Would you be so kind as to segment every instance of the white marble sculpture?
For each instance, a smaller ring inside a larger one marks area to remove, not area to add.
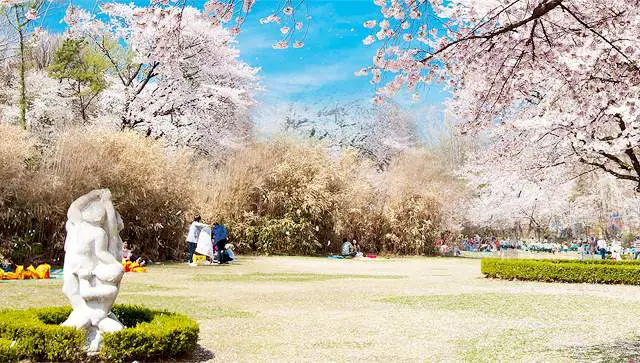
[[[118,331],[125,328],[110,311],[115,301],[124,272],[121,262],[122,244],[119,233],[124,227],[120,216],[115,210],[111,200],[111,193],[107,188],[93,191],[79,198],[72,203],[67,214],[65,249],[63,291],[71,303],[73,311],[63,325],[87,330],[86,350],[91,353],[99,351],[102,333]]]

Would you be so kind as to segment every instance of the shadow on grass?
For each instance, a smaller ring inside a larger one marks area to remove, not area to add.
[[[301,273],[251,273],[249,274],[195,274],[194,280],[199,281],[254,282],[300,282],[323,281],[339,279],[401,279],[406,277],[399,275],[366,275],[344,274],[323,274]]]
[[[640,362],[640,341],[638,336],[624,341],[587,346],[576,346],[563,349],[562,354],[575,361],[604,362]]]

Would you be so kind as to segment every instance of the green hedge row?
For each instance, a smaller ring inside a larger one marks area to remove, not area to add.
[[[481,272],[487,277],[513,280],[511,279],[550,282],[586,283],[619,284],[640,285],[640,263],[635,261],[623,262],[617,262],[605,260],[538,260],[516,259],[491,259],[481,260]]]
[[[130,362],[135,360],[154,361],[163,358],[169,358],[181,356],[195,349],[198,341],[199,327],[195,321],[183,315],[175,314],[138,307],[120,305],[114,307],[112,311],[124,325],[134,327],[109,334],[105,334],[100,354],[101,359],[113,362]]]
[[[0,338],[0,363],[17,361],[19,359],[16,346],[14,342],[10,340]]]
[[[602,260],[598,257],[597,259],[580,260],[574,259],[571,260],[567,259],[533,259],[536,261],[546,261],[552,263],[559,263],[561,264],[568,263],[596,264],[615,265],[621,265],[619,264],[628,265],[640,265],[640,260],[625,260],[617,261],[609,259]]]
[[[53,325],[52,321],[61,316],[68,316],[72,308],[41,308],[43,309],[19,310],[6,310],[0,311],[0,338],[8,340],[14,344],[13,350],[18,359],[29,359],[37,361],[76,361],[81,360],[85,336],[83,332],[72,328]],[[3,356],[2,361],[10,362],[15,359],[5,359]]]
[[[146,361],[177,357],[195,349],[198,340],[199,328],[197,323],[186,316],[129,305],[117,305],[111,310],[127,328],[121,331],[104,335],[99,359],[110,362],[130,362],[136,360]],[[37,361],[74,362],[87,360],[83,350],[86,334],[82,331],[58,325],[67,318],[71,311],[70,307],[53,307],[24,310],[0,310],[0,363],[9,362],[25,359]]]

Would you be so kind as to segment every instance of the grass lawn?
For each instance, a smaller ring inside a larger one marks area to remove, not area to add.
[[[383,362],[446,361],[458,362],[512,361],[600,361],[623,362],[640,359],[640,287],[578,284],[554,284],[489,280],[480,275],[480,260],[474,259],[415,258],[389,260],[355,261],[291,257],[242,257],[236,265],[192,267],[184,265],[155,265],[146,273],[126,273],[118,301],[185,313],[198,320],[201,328],[200,349],[186,361],[254,362],[259,361],[378,361]],[[67,305],[61,290],[61,280],[0,282],[0,288],[3,304],[23,308],[47,305]]]

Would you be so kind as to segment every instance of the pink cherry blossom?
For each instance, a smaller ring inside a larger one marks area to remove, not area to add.
[[[361,69],[355,72],[354,75],[357,77],[367,76],[368,74],[368,70],[365,68],[361,68]]]
[[[275,49],[287,49],[288,47],[288,41],[284,40],[282,40],[272,45],[272,48]]]
[[[248,13],[250,12],[252,8],[255,3],[255,0],[243,0],[243,8],[242,6],[243,12]]]
[[[36,9],[32,8],[31,9],[30,8],[26,14],[25,13],[25,18],[29,20],[34,20],[38,18],[38,15]]]
[[[492,134],[494,142],[487,147],[486,154],[504,163],[516,163],[523,174],[539,171],[537,179],[544,179],[560,168],[567,168],[566,174],[599,173],[615,177],[640,191],[640,153],[635,146],[640,144],[640,108],[636,99],[640,91],[640,33],[640,15],[635,8],[635,3],[624,0],[602,2],[594,0],[497,1],[493,0],[424,1],[375,1],[380,9],[379,31],[373,35],[380,40],[380,50],[373,59],[373,65],[384,72],[397,74],[378,89],[381,94],[391,96],[403,87],[414,88],[418,82],[440,82],[453,93],[448,106],[460,121],[462,132]],[[411,41],[418,40],[411,48],[397,48],[398,40]],[[503,147],[507,139],[515,153],[506,153]],[[373,73],[372,84],[382,80]]]
[[[371,35],[370,35],[363,39],[363,44],[365,45],[369,45],[375,42],[375,38]]]
[[[375,27],[377,23],[376,20],[369,20],[365,22],[364,21],[363,25],[365,28],[369,28],[370,29]]]

